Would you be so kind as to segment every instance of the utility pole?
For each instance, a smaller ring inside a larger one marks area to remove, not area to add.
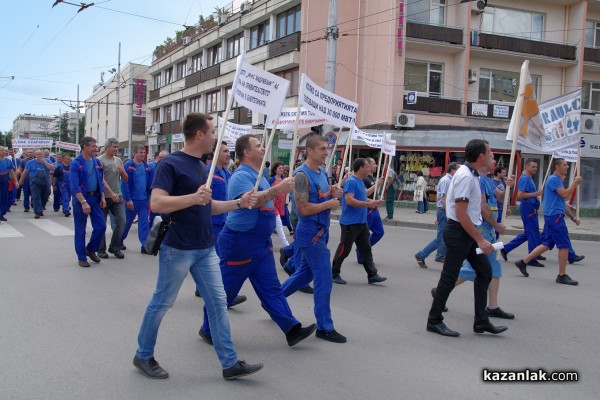
[[[80,131],[79,133],[80,117],[79,98],[79,83],[77,86],[77,95],[76,114],[76,120],[77,118],[76,128],[75,143],[78,144],[79,144],[79,139]]]
[[[118,61],[118,65],[116,75],[116,82],[117,86],[116,91],[116,125],[115,136],[118,140],[119,138],[119,119],[120,97],[120,74],[121,52],[121,42],[119,42]],[[128,156],[131,158],[131,155]]]
[[[338,24],[338,0],[329,0],[329,6],[328,25],[325,37],[327,42],[327,47],[325,79],[325,89],[333,93],[335,92],[336,74],[336,66],[337,40],[339,35]],[[326,124],[323,127],[322,135],[333,130],[333,126]],[[334,145],[330,157],[335,157],[335,147]],[[340,138],[338,136],[337,141],[339,142]]]
[[[134,91],[135,90],[134,85],[134,69],[131,63],[129,65],[129,79],[131,90],[131,96],[129,100],[131,104],[130,109],[130,114],[128,118],[129,124],[128,122],[129,127],[128,138],[128,153],[131,154],[132,152],[132,142],[133,128],[133,124],[134,104],[133,106],[135,96]]]

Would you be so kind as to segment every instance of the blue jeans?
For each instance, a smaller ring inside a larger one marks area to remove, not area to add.
[[[425,212],[424,205],[424,201],[418,201],[417,207],[417,211],[420,213],[424,213]]]
[[[420,258],[425,259],[434,251],[437,250],[436,259],[445,258],[446,248],[443,239],[443,234],[447,221],[445,210],[438,208],[436,216],[438,221],[437,232],[436,238],[429,243],[426,247],[417,253]]]
[[[136,354],[138,358],[146,360],[153,357],[158,332],[162,319],[168,310],[173,306],[181,286],[189,270],[205,303],[214,347],[223,369],[229,368],[237,364],[238,358],[231,340],[230,327],[227,311],[227,303],[219,265],[219,259],[216,254],[214,246],[206,249],[188,250],[181,250],[168,246],[164,243],[160,246],[158,279],[156,289],[147,307],[138,336],[138,348]]]

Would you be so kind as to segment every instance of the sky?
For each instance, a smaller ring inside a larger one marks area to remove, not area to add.
[[[20,114],[53,115],[72,110],[60,101],[46,100],[42,98],[76,100],[78,83],[80,102],[90,96],[103,71],[105,82],[112,76],[106,71],[117,67],[119,42],[121,43],[121,67],[129,62],[150,65],[155,47],[163,43],[167,37],[175,37],[175,31],[184,29],[183,25],[195,25],[200,15],[208,16],[218,7],[231,6],[231,0],[98,0],[91,6],[78,13],[80,7],[66,3],[80,4],[80,1],[67,1],[52,7],[56,0],[2,0],[0,7],[0,132],[12,131],[13,120]]]

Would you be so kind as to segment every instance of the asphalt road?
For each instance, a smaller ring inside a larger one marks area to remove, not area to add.
[[[594,313],[600,301],[597,242],[574,242],[577,252],[588,256],[581,264],[568,266],[569,276],[580,281],[578,288],[554,283],[557,272],[556,252],[549,254],[546,268],[530,268],[531,276],[524,279],[512,263],[506,263],[500,289],[500,304],[504,310],[517,314],[515,321],[492,320],[496,324],[506,324],[510,330],[498,336],[473,334],[473,284],[467,283],[451,293],[445,323],[462,334],[459,338],[445,338],[424,330],[431,300],[430,289],[436,285],[442,265],[428,258],[429,269],[418,268],[413,255],[436,234],[430,230],[386,226],[386,234],[373,250],[380,273],[389,279],[381,285],[367,285],[365,272],[352,255],[341,268],[348,285],[334,285],[331,305],[336,329],[349,338],[347,344],[334,344],[311,337],[293,348],[288,348],[283,334],[262,309],[250,285],[242,288],[249,300],[230,311],[233,340],[240,357],[250,362],[264,362],[265,368],[257,374],[239,381],[224,382],[215,351],[198,337],[203,301],[195,297],[192,279],[187,278],[174,308],[164,317],[156,349],[156,358],[171,375],[168,380],[156,381],[143,377],[131,363],[137,344],[137,335],[142,316],[156,284],[157,258],[139,254],[135,225],[130,234],[125,260],[111,258],[89,268],[79,268],[73,248],[72,219],[50,211],[40,221],[16,208],[0,226],[0,399],[277,399],[429,399],[433,398],[466,399],[496,398],[503,399],[596,399],[599,391],[600,349],[597,343],[600,331]],[[578,383],[488,383],[481,380],[484,367],[493,370],[521,370],[526,368],[578,372]],[[288,299],[296,318],[307,324],[314,322],[312,296],[298,292]],[[330,248],[334,249],[339,238],[339,226],[333,221]],[[510,255],[513,261],[527,251],[524,246]],[[278,267],[280,280],[286,276]],[[275,248],[280,247],[274,235]]]

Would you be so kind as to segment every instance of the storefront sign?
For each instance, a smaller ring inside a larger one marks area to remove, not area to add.
[[[278,148],[281,149],[290,150],[292,147],[292,140],[284,139],[280,139],[278,143]]]
[[[146,90],[146,81],[143,79],[135,79],[135,95],[136,115],[141,117],[142,113]]]
[[[509,106],[501,105],[494,105],[493,108],[493,117],[500,118],[509,118]]]
[[[472,103],[471,106],[472,107],[471,114],[474,116],[480,116],[487,117],[488,115],[488,104]]]
[[[320,87],[312,81],[303,72],[302,76],[299,97],[299,101],[310,111],[325,118],[330,123],[335,126],[352,128],[355,123],[358,104],[335,94]]]
[[[172,139],[172,143],[183,143],[184,141],[184,135],[183,133],[179,133],[177,134],[173,134]]]

